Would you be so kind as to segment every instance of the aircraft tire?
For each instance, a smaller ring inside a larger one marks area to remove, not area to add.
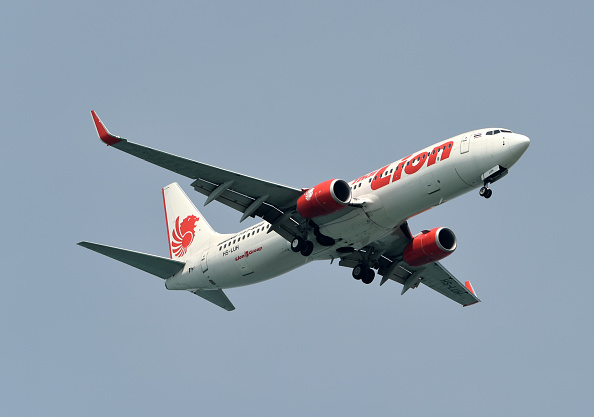
[[[366,268],[361,264],[357,265],[353,268],[352,273],[353,278],[357,280],[361,280],[365,275]]]
[[[291,242],[291,250],[294,252],[301,252],[302,250],[305,246],[305,240],[300,237],[295,237]]]
[[[314,246],[312,242],[310,241],[306,241],[305,240],[304,245],[300,252],[304,256],[309,256],[313,252]]]
[[[366,284],[371,284],[373,281],[375,277],[375,272],[371,269],[367,269],[363,278],[362,277],[362,282]]]

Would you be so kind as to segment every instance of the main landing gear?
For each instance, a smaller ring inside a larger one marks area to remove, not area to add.
[[[364,284],[369,284],[373,282],[375,276],[375,272],[370,268],[362,264],[358,264],[353,268],[352,275],[356,280],[361,280]]]
[[[310,256],[313,251],[314,247],[313,242],[304,239],[300,237],[295,237],[291,243],[291,250],[294,252],[300,252],[304,256]]]

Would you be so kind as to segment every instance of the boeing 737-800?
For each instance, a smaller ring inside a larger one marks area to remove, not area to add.
[[[108,132],[94,111],[92,115],[99,137],[105,144],[192,179],[192,188],[207,196],[204,206],[216,200],[242,213],[240,222],[249,217],[260,217],[264,221],[234,234],[220,234],[214,231],[176,182],[162,189],[170,253],[167,258],[89,242],[79,242],[82,246],[165,279],[165,288],[172,290],[187,290],[229,311],[235,308],[222,290],[253,284],[279,276],[309,262],[319,260],[337,260],[340,266],[351,268],[353,277],[368,285],[378,273],[381,277],[380,286],[390,279],[403,285],[402,294],[422,283],[464,306],[480,302],[468,280],[463,285],[439,261],[452,253],[458,244],[455,235],[449,228],[439,227],[412,235],[407,222],[409,218],[477,188],[481,197],[490,198],[492,194],[489,185],[505,176],[530,145],[529,137],[501,128],[487,128],[468,132],[437,143],[349,182],[339,179],[330,179],[310,188],[294,188],[240,174],[136,144]]]

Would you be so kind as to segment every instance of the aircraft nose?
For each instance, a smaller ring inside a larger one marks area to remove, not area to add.
[[[530,140],[527,136],[519,134],[514,134],[513,137],[509,138],[508,141],[509,146],[508,150],[515,156],[518,160],[528,148],[530,144]]]

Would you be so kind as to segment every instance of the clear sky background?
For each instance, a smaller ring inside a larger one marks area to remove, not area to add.
[[[214,416],[444,415],[473,416],[591,416],[593,411],[594,360],[592,251],[593,241],[591,164],[594,103],[592,1],[402,2],[307,1],[299,2],[257,1],[117,1],[4,2],[0,19],[2,62],[0,73],[1,176],[4,180],[2,256],[0,398],[3,416],[205,415]],[[410,221],[413,232],[439,226],[451,227],[458,236],[458,251],[442,263],[462,281],[470,279],[483,303],[466,309],[423,286],[400,297],[401,286],[393,282],[366,286],[351,278],[351,270],[319,261],[263,284],[226,291],[238,310],[230,313],[186,292],[165,291],[162,280],[77,246],[79,240],[89,240],[165,256],[168,252],[160,188],[177,180],[218,232],[238,231],[240,214],[217,203],[201,208],[205,198],[191,189],[189,180],[100,144],[88,112],[94,108],[114,134],[166,151],[294,187],[309,187],[332,177],[350,180],[441,140],[476,128],[502,126],[531,137],[531,147],[506,178],[493,185],[493,197],[486,201],[474,191]]]

